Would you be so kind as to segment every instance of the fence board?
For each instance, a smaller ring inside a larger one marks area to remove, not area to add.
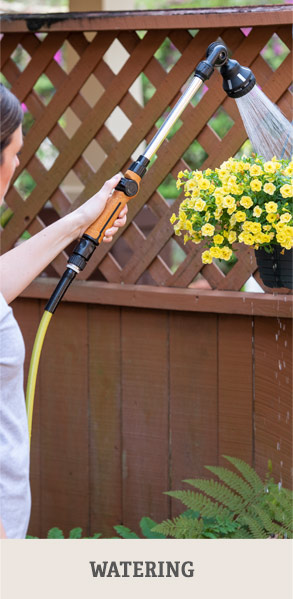
[[[159,521],[167,513],[168,499],[163,493],[168,487],[168,360],[168,343],[167,316],[164,312],[161,316],[154,311],[123,309],[121,326],[122,376],[122,427],[123,461],[122,469],[123,479],[123,519],[127,526],[137,529],[140,518],[145,514]]]
[[[188,314],[180,312],[171,314],[170,321],[170,423],[171,445],[170,468],[170,486],[173,490],[183,487],[182,479],[206,476],[207,472],[203,466],[218,463],[218,433],[217,380],[218,375],[217,356],[217,317],[213,315]],[[172,516],[182,510],[182,504],[177,501],[172,500]]]
[[[103,531],[105,535],[113,536],[113,525],[122,522],[122,480],[121,469],[122,457],[121,434],[121,399],[122,395],[121,382],[121,360],[120,351],[121,347],[120,332],[120,309],[111,307],[100,307],[97,311],[96,307],[90,307],[88,314],[89,338],[89,399],[90,405],[89,420],[90,442],[90,529],[92,533]]]
[[[219,341],[218,352],[218,385],[219,419],[218,423],[219,437],[219,455],[237,456],[253,466],[253,356],[252,352],[253,346],[253,336],[252,319],[247,316],[238,316],[220,315],[218,337]],[[220,464],[227,465],[226,461],[221,459]]]
[[[66,535],[72,527],[81,526],[86,532],[88,527],[89,499],[88,415],[87,340],[87,322],[85,306],[72,305],[60,307],[50,327],[51,329],[44,345],[40,374],[41,396],[41,437],[40,441],[41,461],[41,483],[42,537],[53,526],[63,526]]]
[[[292,427],[292,321],[288,319],[255,317],[255,465],[257,470],[267,471],[268,459],[272,460],[274,478],[276,482],[281,481],[285,487],[290,487],[292,483]]]

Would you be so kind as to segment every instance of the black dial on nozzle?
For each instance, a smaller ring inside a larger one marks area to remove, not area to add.
[[[250,68],[241,66],[236,60],[230,59],[221,67],[220,72],[223,78],[223,88],[227,95],[235,99],[243,96],[250,92],[254,86],[256,82],[255,77]]]

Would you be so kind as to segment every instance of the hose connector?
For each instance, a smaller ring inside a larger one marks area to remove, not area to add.
[[[214,70],[214,67],[220,67],[225,64],[228,59],[228,52],[226,46],[217,42],[214,42],[208,46],[207,52],[206,59],[200,62],[197,66],[195,72],[195,76],[200,78],[204,81],[210,78]]]

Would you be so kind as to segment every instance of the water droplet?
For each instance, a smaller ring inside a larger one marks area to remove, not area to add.
[[[276,341],[278,341],[278,339],[279,335],[277,333],[275,336]]]
[[[284,346],[287,347],[288,343],[287,344],[287,340],[284,341]]]
[[[278,421],[280,421],[281,420],[281,416],[279,412],[278,417]]]
[[[286,364],[283,360],[283,364],[284,370],[286,368]]]
[[[280,451],[280,442],[277,442],[277,450]]]
[[[279,366],[279,370],[282,370],[282,365],[280,359],[278,362]]]
[[[283,461],[281,461],[280,463],[281,469],[283,466]]]
[[[282,482],[281,480],[278,484],[278,486],[279,490],[280,490],[282,486]]]
[[[284,332],[286,329],[286,325],[284,323],[283,328]]]

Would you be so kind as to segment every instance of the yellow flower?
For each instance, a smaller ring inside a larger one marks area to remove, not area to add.
[[[280,192],[283,198],[292,197],[293,195],[293,185],[285,184],[280,188]]]
[[[260,180],[256,179],[255,179],[250,182],[250,186],[253,191],[260,191],[262,187],[262,184]]]
[[[207,223],[201,227],[202,234],[206,236],[213,236],[215,229],[216,228],[212,225]]]
[[[242,196],[241,201],[240,199],[240,204],[245,208],[249,209],[253,204],[253,202],[249,196]]]
[[[188,190],[188,191],[197,189],[197,182],[192,179],[191,179],[185,183],[185,189]]]
[[[216,198],[215,202],[218,209],[221,209],[223,206],[223,198],[221,197],[216,197]]]
[[[236,221],[239,222],[244,222],[246,220],[246,216],[245,212],[241,211],[237,211],[235,215]]]
[[[276,189],[275,185],[272,183],[266,183],[263,188],[264,192],[270,195],[273,195]]]
[[[210,255],[215,258],[220,258],[222,250],[218,247],[212,246],[210,249]]]
[[[192,224],[190,220],[186,220],[184,223],[184,228],[188,231],[192,232],[193,231]]]
[[[199,199],[194,203],[194,207],[197,211],[201,211],[204,210],[205,206],[206,206],[206,202],[204,200],[200,199]]]
[[[286,176],[292,176],[293,174],[293,161],[291,161],[285,169],[284,168],[283,174]]]
[[[227,246],[225,246],[225,247],[221,249],[221,254],[220,258],[227,261],[231,258],[232,252],[231,248],[230,248]]]
[[[274,174],[276,170],[275,162],[269,161],[268,161],[264,163],[264,171],[267,173]]]
[[[277,215],[273,213],[269,213],[266,218],[266,219],[269,223],[273,223],[277,219]]]
[[[171,224],[172,224],[176,221],[177,217],[175,213],[173,213],[170,219]]]
[[[186,244],[189,240],[193,239],[187,234],[185,234],[184,237],[184,244]]]
[[[236,205],[235,203],[230,207],[229,207],[227,211],[229,215],[231,215],[235,212],[237,208],[236,209]]]
[[[202,171],[195,171],[193,174],[194,179],[198,182],[202,180],[203,179],[203,175]]]
[[[178,173],[177,177],[180,178],[184,177],[185,176],[183,171],[182,170]]]
[[[262,168],[258,165],[255,164],[251,166],[249,170],[250,170],[250,174],[253,176],[258,176],[263,174],[263,172]]]
[[[267,213],[276,213],[278,209],[278,204],[275,202],[271,201],[267,203],[265,203],[265,208]]]
[[[206,176],[210,176],[212,173],[212,171],[209,167],[207,170],[206,168],[205,174]]]
[[[208,264],[212,263],[212,256],[211,256],[209,251],[207,250],[208,251],[204,251],[202,255],[202,261],[204,264]]]
[[[281,232],[281,230],[278,234],[277,232],[276,238],[278,242],[279,243],[281,244],[286,243],[287,239],[287,236],[285,232]]]
[[[290,222],[291,218],[292,218],[290,213],[286,212],[285,213],[281,215],[280,220],[280,222],[286,223]]]
[[[254,243],[254,237],[251,233],[245,232],[244,232],[239,235],[239,241],[243,242],[246,245],[253,245]]]
[[[259,223],[252,222],[251,224],[250,231],[251,233],[256,234],[261,232],[261,224]]]
[[[214,236],[213,240],[216,245],[221,245],[223,243],[224,239],[224,237],[222,235],[218,234]]]
[[[205,190],[209,189],[210,185],[210,181],[207,179],[204,178],[199,181],[199,188],[203,190]]]
[[[253,216],[257,217],[257,218],[261,216],[263,210],[258,206],[255,206],[254,210],[253,211]]]
[[[231,244],[235,242],[237,238],[236,232],[234,231],[230,231],[228,235],[228,240],[230,244],[231,242]]]
[[[222,202],[223,207],[227,208],[231,207],[235,205],[235,199],[234,197],[230,195],[226,195],[223,199],[223,204]]]

